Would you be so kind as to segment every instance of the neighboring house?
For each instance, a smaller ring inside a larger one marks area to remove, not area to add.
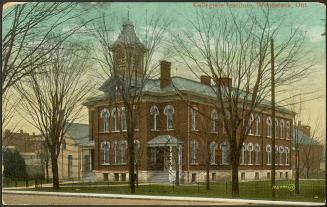
[[[94,176],[92,172],[93,167],[92,164],[92,157],[93,147],[94,143],[89,141],[89,129],[87,124],[71,123],[63,139],[60,154],[58,157],[58,172],[60,180],[88,180],[92,181]],[[51,169],[51,166],[48,168]]]
[[[306,125],[302,125],[299,121],[297,128],[296,126],[293,130],[293,148],[292,146],[293,155],[292,157],[293,163],[292,167],[295,171],[296,163],[296,155],[295,150],[297,145],[298,145],[299,151],[299,165],[300,173],[301,177],[307,177],[307,175],[310,177],[310,174],[318,174],[321,169],[321,164],[323,156],[324,148],[324,146],[319,142],[316,139],[312,138],[310,130],[310,126]],[[307,173],[309,170],[308,175]]]
[[[210,103],[216,100],[210,86],[210,77],[201,76],[200,82],[180,77],[171,77],[171,63],[166,61],[160,61],[160,79],[148,79],[145,84],[143,96],[139,106],[137,128],[135,134],[135,145],[140,155],[138,166],[139,181],[159,180],[174,181],[177,167],[179,168],[181,182],[196,182],[205,180],[205,157],[208,147],[203,140],[208,137],[211,152],[210,167],[210,180],[231,180],[230,151],[230,147],[224,130],[221,111],[216,111]],[[282,107],[276,107],[276,145],[271,147],[272,120],[270,106],[270,101],[264,101],[254,112],[251,116],[252,127],[246,140],[242,151],[239,169],[240,180],[270,179],[272,147],[276,148],[276,179],[287,179],[292,177],[291,163],[292,125],[294,113]],[[108,87],[113,79],[109,79],[99,88],[104,94],[89,99],[84,103],[89,109],[90,139],[94,141],[94,170],[98,180],[111,180],[122,181],[128,179],[128,153],[126,136],[122,135],[126,129],[126,110],[121,106],[114,107],[108,100]],[[137,63],[137,70],[142,70],[143,64],[145,47],[136,36],[133,24],[130,20],[124,23],[122,31],[112,48],[116,70],[124,71],[125,57],[121,57],[124,53],[120,51],[128,44],[132,45],[136,55],[133,60]],[[232,79],[225,78],[220,81],[224,83],[224,87],[232,88]],[[199,112],[212,118],[200,124]],[[175,87],[182,91],[187,96],[188,104],[180,98],[179,93]],[[172,151],[178,151],[174,160]],[[123,40],[128,39],[128,43]]]
[[[19,133],[12,132],[9,130],[5,130],[3,137],[2,144],[4,148],[13,149],[18,150],[25,161],[27,172],[30,177],[37,176],[44,176],[44,168],[43,161],[42,150],[44,150],[43,144],[44,140],[41,135],[35,135],[34,132],[31,136],[29,133],[25,133],[21,129]]]

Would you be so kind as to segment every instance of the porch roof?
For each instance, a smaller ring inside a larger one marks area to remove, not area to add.
[[[174,137],[170,135],[160,135],[156,137],[149,141],[148,140],[148,145],[149,147],[164,146],[177,146],[178,144],[182,144],[182,141],[181,141],[175,137]]]

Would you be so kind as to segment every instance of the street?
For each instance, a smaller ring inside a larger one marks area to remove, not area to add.
[[[163,200],[165,201],[156,200],[134,199],[125,199],[101,198],[79,197],[62,196],[32,195],[22,195],[3,193],[3,204],[12,205],[26,204],[29,205],[241,205],[245,205],[244,203],[218,202],[211,202],[179,201],[171,201]]]

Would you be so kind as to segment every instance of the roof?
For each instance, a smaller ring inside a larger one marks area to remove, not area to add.
[[[177,90],[181,91],[185,91],[198,94],[207,96],[216,97],[216,93],[214,87],[203,84],[197,81],[177,76],[173,76],[171,79],[171,84],[162,89],[160,87],[160,79],[147,79],[144,85],[143,92],[144,94],[149,93],[156,93],[177,92]],[[106,93],[110,87],[111,89],[114,82],[114,78],[108,78],[102,85],[99,89]],[[86,104],[87,106],[87,102],[91,102],[95,101],[100,100],[105,97],[105,95],[101,95],[87,99]],[[287,107],[280,106],[276,103],[276,109],[288,113],[295,113],[285,108]],[[262,100],[261,103],[262,106],[271,107],[271,101],[266,100]],[[244,91],[238,90],[241,96],[245,97],[247,93]],[[234,88],[233,88],[235,93],[238,91]],[[249,102],[251,97],[248,94]]]
[[[79,144],[86,144],[90,142],[89,137],[89,128],[88,124],[76,123],[70,123],[70,124],[66,132],[71,138]]]
[[[113,50],[116,46],[125,44],[130,45],[136,45],[144,49],[145,49],[145,47],[141,41],[140,41],[135,32],[133,22],[129,20],[128,20],[123,23],[123,28],[120,34],[117,39],[112,46]]]
[[[317,141],[313,139],[305,134],[300,130],[295,130],[297,129],[295,128],[293,128],[293,143],[306,144],[311,145],[309,144],[313,145],[312,144],[316,145],[320,145],[321,144]],[[296,131],[297,131],[298,136],[296,136]]]
[[[151,146],[168,146],[175,145],[183,143],[178,139],[177,138],[170,135],[160,135],[156,137],[149,141],[148,140],[148,144],[151,148]]]

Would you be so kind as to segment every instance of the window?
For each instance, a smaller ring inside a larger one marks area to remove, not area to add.
[[[103,164],[109,164],[109,153],[110,143],[108,142],[104,142],[101,144],[101,148],[103,151]]]
[[[216,132],[217,130],[217,122],[218,116],[216,110],[213,110],[211,113],[211,128],[212,132]]]
[[[108,109],[103,109],[100,114],[101,119],[102,117],[103,123],[103,132],[109,132],[109,116],[110,114]]]
[[[125,141],[123,141],[120,145],[120,164],[125,164],[126,162],[126,151],[127,145]]]
[[[114,179],[115,181],[119,181],[119,173],[114,173]]]
[[[252,124],[254,120],[254,117],[252,113],[251,113],[248,125],[249,129],[248,128],[248,133],[249,135],[253,135],[252,130]]]
[[[259,127],[260,125],[260,117],[258,114],[256,117],[256,130],[255,134],[258,135],[260,135]]]
[[[156,148],[155,147],[151,147],[150,150],[150,159],[153,164],[157,163],[156,162]]]
[[[245,179],[245,173],[243,171],[241,174],[241,180],[244,181]]]
[[[272,135],[272,126],[271,117],[268,117],[267,120],[267,137],[271,137]]]
[[[171,105],[167,105],[164,110],[164,113],[167,117],[167,130],[169,129],[173,129],[173,119],[174,109]]]
[[[65,139],[63,139],[62,144],[63,151],[64,150],[66,150],[66,143]]]
[[[91,170],[90,165],[90,156],[88,155],[84,155],[84,170],[85,172],[89,172]]]
[[[285,147],[285,165],[289,165],[289,155],[288,157],[289,152],[289,148],[287,147]]]
[[[225,124],[225,119],[223,119],[223,133],[226,133],[226,129],[225,128],[229,126],[228,124],[230,119],[230,115],[231,116],[229,111],[226,110],[225,112],[226,118],[226,122]]]
[[[224,142],[220,144],[220,146],[222,154],[222,163],[223,165],[227,165],[228,163],[228,146],[226,142]]]
[[[276,144],[275,147],[275,165],[278,165],[278,159],[279,155],[278,157],[279,152],[278,154],[279,150],[279,148]]]
[[[136,164],[138,162],[139,156],[140,146],[140,142],[138,140],[134,140],[134,154],[135,158],[134,156],[135,160],[134,163]]]
[[[108,181],[108,173],[103,173],[104,181]]]
[[[216,142],[211,142],[210,145],[210,164],[212,165],[216,164],[216,152],[215,154],[217,146]]]
[[[288,179],[289,178],[288,173],[289,172],[285,172],[285,178]]]
[[[216,173],[212,173],[212,181],[216,181]]]
[[[121,173],[121,181],[125,182],[126,180],[126,173]]]
[[[196,180],[196,173],[192,173],[192,180],[191,178],[192,182],[192,183],[196,182],[197,178]]]
[[[126,115],[126,111],[125,107],[122,107],[121,112],[121,127],[123,131],[126,131],[127,129]]]
[[[260,154],[259,156],[260,149],[260,145],[259,144],[255,144],[254,151],[255,149],[255,164],[258,165],[260,164]]]
[[[192,130],[196,130],[196,119],[198,110],[197,107],[192,107],[191,109],[191,113],[192,119],[191,117],[192,123]]]
[[[192,140],[191,143],[191,164],[197,164],[197,158],[198,142],[196,140]]]
[[[119,146],[117,142],[115,142],[114,145],[114,160],[115,164],[118,164],[119,162]]]
[[[115,107],[112,111],[113,118],[114,120],[114,131],[118,131],[118,115],[119,115],[117,107],[116,109]]]
[[[255,172],[255,180],[259,180],[259,172]]]
[[[251,165],[252,165],[252,155],[251,157],[253,149],[253,144],[251,143],[250,142],[247,146],[247,150],[249,151],[248,164]]]
[[[275,137],[278,137],[278,120],[276,117],[275,122]]]
[[[68,155],[67,160],[68,158],[68,163],[67,161],[68,165],[68,177],[72,177],[72,166],[73,162],[72,164],[73,159],[72,155]]]
[[[150,108],[151,122],[151,129],[153,130],[157,130],[157,116],[159,115],[159,111],[157,107],[158,106],[153,106]]]
[[[283,165],[283,159],[284,147],[283,146],[279,146],[279,155],[280,153],[279,158],[279,164],[282,165]]]
[[[286,139],[289,139],[290,137],[290,123],[288,120],[286,123]]]
[[[283,172],[280,172],[280,178],[284,177],[283,176]]]
[[[284,122],[282,119],[280,122],[280,138],[284,138]]]
[[[272,152],[271,145],[267,145],[266,147],[267,157],[267,165],[271,165],[272,156]]]
[[[241,165],[244,165],[246,161],[245,160],[246,145],[247,144],[243,143],[241,151]]]
[[[267,179],[270,179],[270,174],[271,176],[270,172],[267,172]]]

